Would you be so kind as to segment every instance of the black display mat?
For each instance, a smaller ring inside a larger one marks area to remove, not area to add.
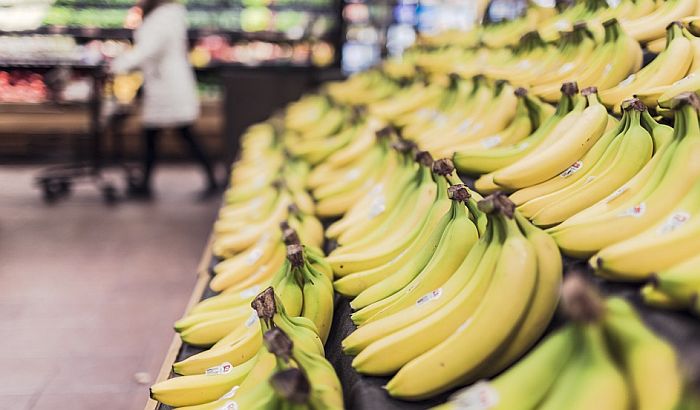
[[[679,360],[690,382],[700,390],[700,319],[686,312],[663,310],[650,307],[644,304],[639,295],[640,284],[614,283],[596,277],[585,261],[564,257],[564,268],[565,274],[576,271],[584,274],[605,296],[621,296],[630,301],[636,307],[646,324],[658,334],[673,344],[679,353]],[[334,318],[330,334],[326,344],[326,356],[334,367],[342,384],[346,408],[352,410],[393,410],[400,409],[417,410],[428,409],[445,401],[452,392],[445,393],[430,400],[417,402],[408,402],[390,398],[382,386],[390,379],[382,377],[369,377],[358,374],[351,366],[353,357],[345,355],[341,349],[341,341],[354,330],[355,326],[350,319],[351,310],[348,299],[336,294]],[[204,349],[182,344],[176,360],[179,361],[200,352]],[[545,335],[560,326],[563,320],[557,313]],[[203,300],[216,294],[207,287],[203,295]],[[172,408],[159,403],[158,410],[167,410]],[[212,256],[210,271],[219,260]]]
[[[700,391],[700,318],[685,311],[664,310],[646,305],[640,297],[640,290],[643,284],[610,282],[595,275],[593,270],[586,261],[563,256],[564,278],[573,272],[583,274],[605,296],[620,296],[631,302],[646,324],[657,334],[671,343],[676,349],[682,369],[689,383],[693,386],[695,390]],[[445,402],[455,389],[425,401],[409,402],[391,398],[382,387],[388,382],[389,377],[369,377],[358,374],[351,366],[353,357],[345,355],[341,348],[341,341],[356,328],[350,318],[352,310],[349,304],[349,299],[336,294],[333,323],[325,348],[326,357],[334,367],[342,384],[345,403],[347,410],[424,410]],[[206,349],[194,347],[183,343],[175,360],[180,361]],[[565,322],[558,311],[543,338]],[[465,175],[459,176],[470,189],[474,190],[474,179]],[[221,260],[212,255],[208,272],[213,275],[213,267]],[[207,287],[203,293],[202,300],[217,294]],[[323,250],[328,254],[332,249],[333,243],[326,243]],[[159,403],[158,410],[168,410],[172,408]],[[334,220],[323,220],[324,229]]]

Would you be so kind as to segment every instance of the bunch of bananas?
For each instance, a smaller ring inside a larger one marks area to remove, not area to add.
[[[224,361],[203,371],[163,381],[151,387],[151,397],[163,403],[180,409],[193,410],[212,410],[226,408],[249,408],[281,409],[294,408],[319,410],[343,408],[342,390],[334,370],[324,357],[324,350],[317,326],[306,317],[293,317],[287,313],[281,300],[270,287],[257,296],[250,305],[253,309],[249,323],[255,323],[256,333],[260,342],[252,352],[244,358],[238,355],[240,363]]]
[[[483,381],[455,394],[449,402],[434,409],[445,410],[468,408],[513,410],[550,409],[594,409],[624,410],[631,408],[642,410],[673,410],[679,408],[683,384],[678,362],[674,349],[665,341],[654,334],[641,320],[630,303],[620,297],[612,297],[603,301],[575,275],[564,284],[563,304],[573,320],[548,336],[517,364],[490,381]]]
[[[637,72],[631,75],[614,87],[601,92],[600,98],[603,103],[619,112],[620,101],[635,95],[648,105],[656,105],[658,98],[670,87],[679,80],[696,71],[700,65],[700,38],[695,37],[682,27],[681,23],[675,22],[668,26],[666,41],[668,45],[658,55],[653,61]]]
[[[693,201],[694,189],[700,179],[700,144],[698,118],[699,98],[694,94],[681,94],[672,101],[675,118],[673,134],[669,142],[631,179],[602,200],[572,216],[549,231],[564,253],[577,257],[593,257],[590,262],[604,277],[632,280],[641,280],[658,269],[663,269],[689,253],[681,254],[687,249],[695,253],[692,241],[684,242],[682,246],[676,246],[668,256],[662,251],[663,239],[672,240],[687,229],[663,228],[669,224],[673,225],[673,212],[687,212],[676,207],[682,200],[684,207]],[[648,269],[641,265],[649,262]],[[682,253],[675,257],[675,252]]]
[[[609,115],[604,107],[599,101],[596,88],[592,87],[582,90],[580,99],[576,97],[574,107],[562,117],[553,121],[552,127],[540,145],[527,155],[507,166],[491,173],[482,175],[476,182],[476,188],[481,192],[493,192],[499,190],[514,191],[532,186],[546,181],[562,173],[583,156],[603,135],[607,130],[615,127],[619,122]],[[577,86],[562,87],[562,101],[567,101]]]
[[[671,139],[671,129],[655,122],[638,100],[631,100],[626,103],[622,120],[612,128],[599,137],[595,143],[581,157],[559,174],[546,180],[517,190],[510,196],[521,212],[539,226],[550,226],[558,224],[608,196],[634,176],[656,156],[665,150]],[[496,177],[501,174],[498,170]]]
[[[502,194],[496,194],[478,202],[479,213],[486,216],[486,231],[478,238],[468,215],[469,191],[462,185],[451,185],[451,208],[432,224],[432,233],[420,232],[428,241],[414,250],[409,248],[408,264],[398,267],[383,280],[356,297],[351,304],[358,307],[369,301],[378,300],[355,313],[352,318],[361,325],[342,342],[344,352],[357,355],[351,364],[361,373],[373,375],[394,375],[385,387],[390,395],[407,400],[420,400],[488,375],[495,374],[506,368],[525,352],[541,335],[551,319],[557,304],[562,274],[561,258],[552,239],[515,212],[513,204]]]
[[[298,231],[304,243],[320,247],[323,241],[323,229],[321,223],[314,217],[315,207],[313,200],[305,189],[310,170],[308,163],[288,158],[285,153],[274,125],[270,123],[263,123],[250,128],[242,138],[242,156],[232,170],[230,180],[231,188],[224,194],[224,202],[214,227],[213,253],[217,256],[228,260],[214,271],[220,276],[214,283],[214,290],[221,291],[236,280],[228,274],[247,276],[265,264],[276,251],[279,256],[281,232],[277,228],[280,222],[286,221]],[[268,270],[276,271],[271,263]]]
[[[561,88],[561,96],[554,113],[542,121],[536,129],[532,129],[530,133],[519,140],[514,140],[509,144],[505,143],[496,147],[473,147],[455,151],[453,158],[454,164],[458,170],[467,174],[484,174],[482,181],[491,179],[493,172],[506,167],[518,161],[541,147],[545,147],[552,142],[554,137],[547,137],[551,134],[556,135],[566,130],[569,121],[564,122],[561,126],[557,125],[575,108],[580,112],[581,104],[576,83],[565,83]]]
[[[236,365],[248,360],[259,347],[261,342],[255,317],[251,313],[249,305],[261,288],[257,285],[246,290],[220,294],[202,301],[191,309],[186,316],[175,323],[175,330],[180,333],[182,340],[191,345],[211,348],[201,353],[196,354],[174,365],[175,372],[181,374],[198,374],[210,367],[226,361]],[[287,259],[269,283],[276,291],[285,310],[292,317],[302,316],[314,323],[320,338],[325,341],[328,337],[334,309],[333,302],[332,273],[319,251],[309,247],[305,250],[296,240],[294,231],[287,229],[285,236],[290,244],[287,248]]]

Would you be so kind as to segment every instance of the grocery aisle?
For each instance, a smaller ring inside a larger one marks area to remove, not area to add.
[[[78,189],[70,199],[47,208],[31,184],[36,167],[0,167],[0,308],[4,324],[0,328],[0,410],[77,410],[86,409],[123,410],[143,408],[149,389],[136,381],[136,373],[143,372],[155,378],[172,336],[172,322],[181,315],[195,280],[195,269],[218,205],[217,199],[200,204],[192,198],[201,184],[199,172],[188,166],[166,166],[159,168],[156,180],[157,200],[153,202],[130,202],[106,209],[97,193],[89,188]]]

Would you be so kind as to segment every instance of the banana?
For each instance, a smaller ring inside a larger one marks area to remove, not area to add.
[[[619,106],[622,101],[648,89],[655,87],[672,84],[682,78],[687,74],[692,62],[693,57],[690,40],[683,35],[680,23],[672,23],[667,29],[667,48],[657,56],[654,60],[639,71],[631,75],[614,87],[600,92],[600,99],[606,105],[619,111]]]
[[[375,133],[382,128],[382,124],[377,121],[367,121],[365,124],[361,125],[360,130],[352,141],[342,149],[332,154],[311,171],[307,183],[308,187],[313,189],[327,182],[331,181],[334,176],[333,172],[343,168],[355,162],[374,146],[376,139]]]
[[[670,345],[658,337],[645,326],[628,302],[619,298],[609,298],[606,302],[606,312],[603,323],[605,331],[617,357],[622,358],[626,377],[630,382],[634,396],[635,408],[642,410],[671,410],[675,409],[680,400],[682,388],[682,378],[679,371],[676,353]]]
[[[499,410],[520,409],[525,410],[536,409],[539,403],[543,401],[550,390],[558,381],[561,373],[574,354],[575,348],[581,343],[577,338],[577,333],[574,327],[566,326],[550,335],[527,356],[510,369],[489,382],[479,382],[452,395],[446,405],[434,408],[444,410],[456,410],[484,404],[490,410]]]
[[[244,325],[233,331],[237,337],[233,338],[225,337],[210,349],[194,355],[174,364],[173,369],[175,373],[185,375],[201,374],[210,368],[226,362],[236,366],[249,360],[257,353],[261,346],[262,342],[260,323],[254,313]]]
[[[294,155],[304,160],[313,165],[319,164],[335,152],[339,151],[350,143],[356,136],[359,131],[359,124],[352,124],[330,137],[319,140],[305,140],[299,137],[295,138],[285,138],[285,147]]]
[[[274,246],[273,254],[253,271],[247,272],[240,270],[227,270],[220,273],[215,276],[210,283],[210,288],[215,291],[230,293],[237,293],[258,285],[260,285],[271,279],[275,272],[277,272],[283,263],[285,255],[284,245],[280,242]],[[250,253],[251,259],[255,255]]]
[[[599,217],[573,223],[551,231],[552,235],[562,250],[567,254],[582,255],[589,255],[605,247],[629,238],[643,231],[656,222],[672,208],[673,204],[686,194],[696,179],[700,177],[700,131],[696,108],[698,99],[692,94],[684,94],[675,100],[678,105],[676,115],[675,136],[680,139],[666,170],[659,166],[658,171],[663,175],[659,177],[658,184],[649,184],[652,192],[643,189],[644,196],[640,195],[635,196],[639,201],[626,208],[607,213]]]
[[[333,367],[326,359],[323,355],[310,353],[303,351],[294,351],[294,358],[307,376],[311,384],[310,401],[311,408],[319,409],[340,410],[344,409],[344,405],[342,391],[342,387]]]
[[[249,374],[241,384],[239,388],[231,398],[220,400],[224,402],[223,405],[236,409],[259,409],[276,408],[280,400],[269,381],[271,376],[279,370],[278,360],[276,359],[275,355],[270,353],[263,347],[260,358]]]
[[[606,345],[602,328],[598,323],[581,325],[582,341],[582,347],[574,361],[561,377],[561,381],[538,408],[544,410],[551,410],[564,408],[580,410],[589,409],[596,407],[613,410],[622,410],[630,407],[630,399],[623,374],[616,367]]]
[[[651,132],[654,140],[654,155],[641,171],[628,182],[607,197],[596,204],[576,214],[558,226],[550,229],[551,233],[568,226],[599,216],[635,205],[657,187],[660,180],[672,159],[678,140],[674,138],[674,129],[665,125],[660,124],[653,120],[647,111],[643,111],[642,118],[644,127]]]
[[[475,247],[476,251],[469,254],[461,266],[444,286],[419,299],[410,309],[378,320],[361,327],[343,341],[343,347],[346,352],[362,351],[353,361],[353,367],[361,373],[374,374],[387,374],[397,370],[405,363],[434,347],[462,324],[460,318],[472,314],[478,307],[491,282],[493,272],[500,257],[503,245],[502,234],[498,226],[492,226],[491,230],[493,239],[481,242]],[[430,334],[432,338],[420,338],[421,334]]]
[[[546,119],[534,132],[517,144],[511,147],[507,147],[491,149],[463,151],[457,150],[453,157],[454,164],[458,170],[467,173],[480,173],[491,172],[505,167],[515,162],[529,153],[538,147],[546,140],[548,134],[554,130],[559,122],[572,110],[574,104],[573,95],[578,92],[574,85],[569,86],[563,86],[561,96],[555,112],[552,116]]]
[[[418,201],[408,220],[419,221],[416,225],[405,224],[404,228],[399,227],[395,230],[401,234],[389,235],[385,237],[380,248],[368,249],[360,249],[353,247],[339,248],[328,256],[327,260],[331,265],[336,275],[343,276],[353,272],[357,272],[379,266],[390,261],[401,253],[417,236],[424,226],[429,226],[439,220],[447,211],[450,205],[444,178],[439,178],[437,183],[431,181],[431,170],[426,166],[423,172],[424,176],[418,197]]]
[[[482,292],[488,285],[490,277],[501,250],[501,237],[500,230],[493,228],[493,224],[489,224],[487,232],[470,251],[460,266],[442,287],[435,289],[417,299],[414,305],[399,312],[377,320],[358,328],[342,341],[343,350],[348,354],[357,354],[372,343],[413,324],[440,310],[444,306],[454,300],[465,299],[462,292],[474,300],[470,305],[474,306],[479,302]],[[462,304],[460,310],[469,311],[469,306]],[[405,338],[399,337],[397,342]]]
[[[258,355],[237,366],[233,366],[228,362],[207,370],[204,374],[177,377],[157,383],[150,388],[150,397],[168,406],[177,407],[198,405],[218,400],[231,391],[243,381],[257,362]]]
[[[646,42],[664,37],[665,28],[673,22],[688,16],[692,15],[696,7],[696,2],[689,0],[670,0],[662,3],[652,12],[640,18],[627,20],[623,20],[622,24],[625,31],[636,40],[640,42]]]
[[[384,174],[367,192],[364,197],[350,208],[341,219],[330,224],[326,230],[326,237],[336,239],[339,243],[352,242],[364,237],[380,226],[398,208],[397,203],[402,193],[406,191],[416,176],[415,163],[402,153],[389,153],[387,160],[391,163],[384,170]]]
[[[558,192],[584,178],[595,165],[599,163],[604,155],[614,156],[606,153],[613,150],[609,149],[613,141],[617,140],[617,137],[624,132],[628,123],[628,116],[624,115],[622,119],[618,125],[603,135],[591,148],[585,155],[570,166],[563,172],[555,177],[541,183],[524,188],[516,191],[509,196],[509,199],[515,203],[523,214],[529,217],[535,214],[541,207],[536,205],[539,203],[547,202],[549,195]]]
[[[287,108],[285,118],[285,128],[287,128],[301,132],[312,127],[330,108],[329,100],[320,95],[308,95],[291,104]]]
[[[211,346],[220,340],[239,326],[242,326],[251,315],[251,311],[249,306],[244,305],[239,307],[218,312],[210,312],[189,317],[179,323],[180,329],[180,336],[184,342],[194,346]]]
[[[694,245],[693,238],[700,226],[696,219],[700,211],[700,183],[696,183],[679,205],[648,230],[625,241],[620,242],[602,249],[591,259],[591,263],[595,268],[600,269],[618,279],[629,280],[643,280],[653,273],[670,267],[696,254],[698,250]]]
[[[533,247],[520,231],[515,221],[499,215],[507,236],[491,282],[482,302],[473,314],[465,320],[459,329],[444,340],[439,340],[437,345],[404,365],[388,383],[386,387],[391,396],[411,400],[417,400],[473,380],[478,374],[478,369],[488,358],[493,356],[512,334],[512,330],[520,323],[531,301],[537,276],[536,255]],[[503,301],[509,301],[509,309],[503,309]],[[418,377],[421,374],[433,374],[431,378]],[[470,346],[470,350],[464,351],[462,346]]]
[[[439,239],[438,247],[428,246],[423,249],[435,250],[432,256],[428,256],[429,262],[421,269],[414,269],[413,276],[409,282],[410,274],[402,281],[399,277],[403,272],[397,272],[359,294],[357,298],[351,302],[351,306],[363,307],[351,316],[355,323],[364,324],[400,311],[414,304],[416,300],[426,293],[443,285],[461,264],[478,239],[477,228],[469,218],[466,206],[462,202],[468,200],[468,191],[466,187],[453,185],[450,192],[453,202],[451,212],[451,222]],[[372,294],[373,290],[377,300],[369,304],[362,298]],[[382,294],[387,295],[382,299],[378,299]]]
[[[259,241],[265,234],[269,230],[275,229],[279,222],[286,219],[290,199],[288,194],[281,194],[273,212],[262,222],[255,224],[248,225],[241,229],[238,229],[234,232],[227,232],[223,226],[221,219],[215,223],[215,231],[217,231],[217,224],[219,224],[220,231],[216,232],[213,246],[214,255],[226,257],[231,256],[244,250],[252,246]]]
[[[454,216],[454,201],[449,201],[449,207],[445,210],[441,205],[437,210],[431,219],[432,223],[423,225],[417,236],[429,235],[426,241],[421,248],[416,248],[407,263],[393,273],[389,275],[376,285],[372,285],[361,293],[351,302],[351,306],[355,309],[361,308],[382,298],[388,292],[394,293],[390,290],[393,283],[395,286],[402,282],[398,279],[417,274],[427,264],[438,248],[441,241],[441,238],[451,224]],[[440,189],[446,191],[439,193],[440,197],[449,197],[451,190],[447,189],[444,181],[440,181]],[[398,254],[407,253],[408,249],[401,249]],[[421,239],[417,242],[423,242]]]
[[[537,226],[549,226],[557,224],[589,206],[608,196],[639,172],[652,156],[653,148],[653,141],[650,133],[640,125],[640,111],[647,109],[637,101],[625,108],[631,112],[629,126],[620,140],[619,147],[608,167],[593,167],[581,186],[576,187],[572,186],[559,192],[566,193],[563,198],[536,212],[532,219]]]
[[[585,88],[596,86],[600,91],[612,87],[638,70],[642,62],[642,52],[638,43],[624,32],[615,18],[603,23],[605,34],[603,42],[591,55],[588,61],[576,68],[570,71],[563,81],[576,81],[580,87]],[[559,95],[558,91],[560,82],[542,84],[532,87],[531,92],[546,101],[555,101]]]
[[[318,331],[318,335],[324,343],[327,340],[330,329],[332,323],[334,307],[333,290],[333,285],[328,277],[311,266],[308,261],[304,264],[302,272],[304,277],[303,294],[303,307],[300,315],[313,321]]]
[[[395,257],[389,261],[379,266],[370,268],[347,274],[339,275],[339,279],[334,282],[334,289],[345,296],[357,296],[359,293],[382,280],[390,274],[399,270],[414,259],[415,254],[424,247],[431,237],[434,227],[430,225],[425,225],[420,231],[415,240],[404,249]]]
[[[434,85],[427,85],[417,82],[391,98],[369,107],[369,114],[382,119],[387,122],[391,122],[395,118],[407,113],[414,112],[424,106],[430,105],[441,97],[443,92],[442,87]]]
[[[363,156],[348,166],[341,169],[329,180],[313,189],[313,196],[319,202],[326,198],[334,196],[362,185],[377,169],[381,169],[386,162],[384,160],[386,153],[381,144],[378,144]]]
[[[676,301],[668,295],[658,290],[650,283],[641,288],[640,295],[643,301],[648,305],[658,308],[676,310],[680,310],[684,308],[683,303]]]
[[[590,88],[582,91],[588,100],[588,105],[570,129],[558,136],[557,141],[540,151],[519,161],[512,165],[495,173],[493,179],[496,184],[511,189],[517,189],[542,182],[561,173],[582,156],[602,135],[608,123],[608,115],[603,105],[598,101],[596,88]]]
[[[700,292],[700,276],[698,268],[700,265],[700,258],[696,256],[684,261],[670,268],[656,274],[652,278],[652,283],[655,290],[662,293],[670,298],[678,304],[688,306],[696,302],[697,296]]]
[[[417,142],[420,147],[440,157],[445,156],[451,156],[454,152],[454,147],[476,141],[503,130],[511,122],[515,115],[517,107],[517,98],[512,87],[504,83],[498,83],[494,89],[494,95],[490,104],[484,104],[473,111],[469,115],[459,126],[448,130],[444,130],[439,138],[432,137],[428,135],[422,136]],[[489,112],[488,117],[481,114],[485,112]]]
[[[558,303],[561,289],[563,268],[559,251],[556,244],[550,236],[528,222],[526,218],[516,212],[515,218],[519,226],[535,250],[537,262],[537,280],[532,300],[525,317],[512,340],[507,343],[504,349],[496,360],[488,364],[483,373],[489,376],[497,374],[512,364],[531,348],[534,343],[540,338],[546,329],[555,313]]]

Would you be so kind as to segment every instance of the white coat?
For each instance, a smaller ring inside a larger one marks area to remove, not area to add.
[[[187,57],[187,30],[186,9],[182,5],[175,3],[167,3],[156,8],[145,18],[142,24],[134,33],[135,47],[112,62],[111,70],[116,73],[124,73],[139,68],[144,74],[143,126],[156,128],[183,125],[194,122],[199,114],[199,103],[194,73]]]

